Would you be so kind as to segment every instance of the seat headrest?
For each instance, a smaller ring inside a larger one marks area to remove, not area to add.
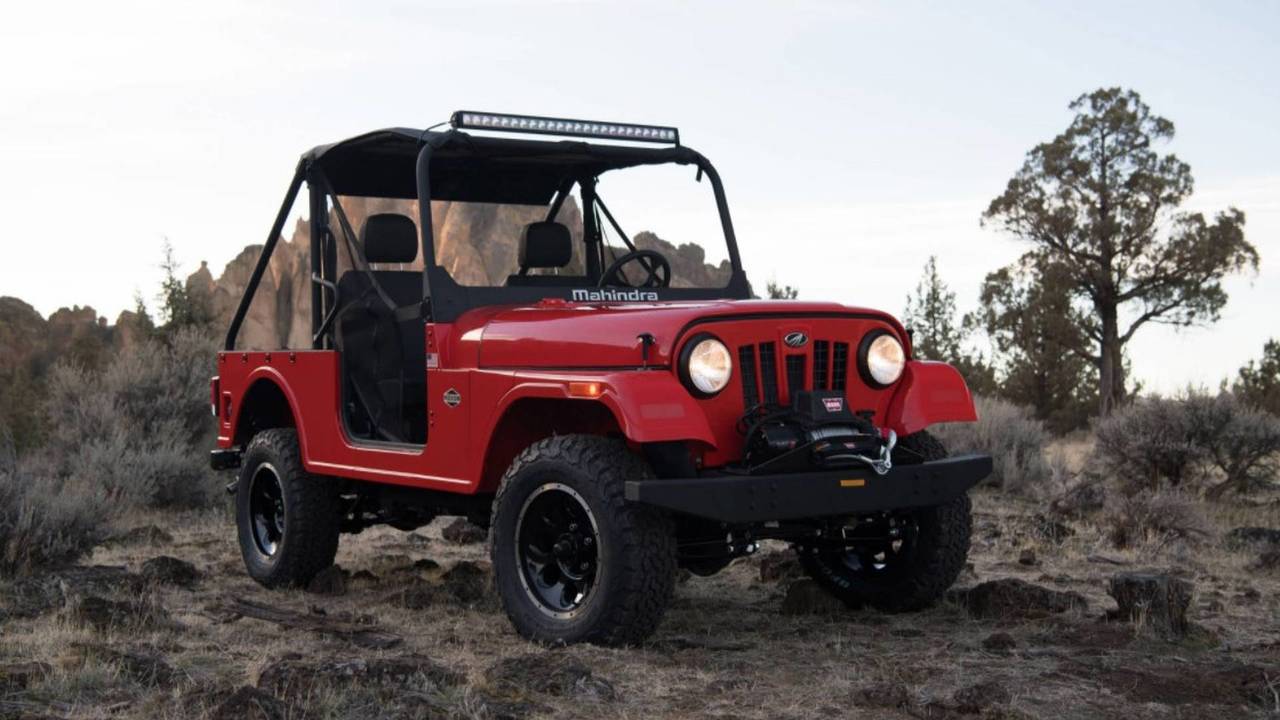
[[[383,213],[369,216],[361,227],[360,238],[367,261],[371,263],[411,263],[417,258],[419,246],[415,222],[404,215],[392,213]]]
[[[572,243],[570,231],[565,225],[556,222],[545,221],[531,223],[525,226],[519,245],[519,263],[522,268],[559,268],[568,265],[572,257]]]

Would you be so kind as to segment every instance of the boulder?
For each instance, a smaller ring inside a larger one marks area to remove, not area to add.
[[[1164,637],[1177,638],[1185,636],[1190,628],[1187,612],[1192,598],[1194,587],[1189,581],[1165,574],[1149,573],[1123,573],[1112,578],[1108,587],[1108,594],[1116,600],[1118,608],[1114,618],[1148,627]]]
[[[1038,560],[1035,552],[1032,548],[1027,548],[1022,550],[1019,556],[1018,561],[1019,564],[1025,566],[1034,566],[1038,564]]]
[[[1075,608],[1087,609],[1087,601],[1080,593],[1056,591],[1016,579],[1001,579],[982,583],[970,589],[954,591],[949,595],[952,600],[964,606],[972,617],[994,619],[1028,619],[1045,617],[1051,614],[1062,613]]]
[[[487,538],[487,531],[464,518],[458,518],[441,530],[443,539],[454,544],[465,545],[483,543]]]
[[[274,696],[254,687],[242,686],[220,703],[211,713],[210,720],[285,720],[288,715],[287,706]]]
[[[141,570],[141,577],[151,584],[176,586],[190,589],[201,579],[201,574],[192,563],[177,558],[166,556],[160,556],[148,560],[143,563]]]
[[[814,614],[827,615],[844,612],[847,608],[844,603],[829,593],[814,581],[809,579],[803,579],[791,583],[788,587],[783,601],[781,610],[783,615],[810,615]]]
[[[559,697],[602,702],[611,702],[617,699],[617,693],[611,681],[595,674],[590,668],[567,653],[559,651],[549,651],[542,653],[505,658],[490,666],[485,673],[486,682],[499,696],[520,697],[530,693],[540,693]]]

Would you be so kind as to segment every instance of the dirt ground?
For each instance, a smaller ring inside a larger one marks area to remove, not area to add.
[[[331,574],[310,591],[265,591],[245,577],[228,513],[135,518],[135,532],[98,549],[80,566],[0,587],[0,718],[375,718],[811,718],[1199,718],[1280,717],[1280,572],[1257,570],[1258,548],[1226,549],[1216,537],[1194,547],[1167,543],[1119,553],[1090,521],[1049,528],[1033,518],[1039,506],[983,491],[976,494],[972,563],[956,586],[964,589],[1002,578],[1017,578],[1049,591],[1080,594],[1061,612],[1006,606],[984,614],[954,598],[922,613],[899,615],[834,607],[796,576],[783,545],[770,545],[712,578],[683,578],[665,621],[652,641],[639,649],[543,648],[526,643],[511,629],[487,585],[485,544],[443,540],[444,518],[411,535],[383,528],[344,538],[337,562],[344,572]],[[1117,604],[1105,592],[1111,576],[1145,567],[1172,573],[1194,584],[1189,634],[1167,640],[1137,622],[1104,618]],[[1234,506],[1218,511],[1214,525],[1280,527],[1280,504]],[[191,564],[151,561],[168,555]]]

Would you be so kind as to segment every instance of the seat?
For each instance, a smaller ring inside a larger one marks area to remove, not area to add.
[[[412,307],[422,301],[422,276],[420,271],[348,270],[338,279],[339,298],[343,305],[336,327],[344,374],[344,411],[350,433],[360,438],[419,444],[425,442],[425,343],[421,319],[416,317],[400,320],[378,293],[370,274],[396,307]],[[389,213],[370,216],[361,227],[359,239],[368,263],[412,263],[418,256],[417,226],[408,217]]]
[[[518,257],[520,269],[517,274],[508,276],[507,286],[582,286],[588,279],[584,276],[562,275],[528,275],[531,269],[564,268],[572,261],[572,240],[569,228],[557,222],[546,221],[531,223],[525,226],[520,238]]]

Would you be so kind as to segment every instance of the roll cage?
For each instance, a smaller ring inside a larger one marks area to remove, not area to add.
[[[575,185],[582,194],[583,212],[586,277],[594,283],[600,278],[604,262],[602,220],[607,221],[632,251],[636,249],[595,192],[596,179],[603,172],[637,166],[669,164],[691,165],[710,180],[728,251],[731,274],[726,288],[652,288],[644,297],[660,300],[747,299],[752,294],[742,266],[722,181],[713,165],[698,152],[680,145],[659,148],[590,143],[577,140],[548,141],[473,135],[460,130],[435,131],[394,128],[373,132],[330,145],[317,147],[302,156],[228,330],[224,347],[233,351],[242,324],[304,181],[309,188],[312,348],[332,348],[331,326],[342,302],[336,285],[340,242],[350,255],[353,268],[367,274],[376,292],[389,307],[395,305],[371,273],[338,196],[363,196],[418,200],[417,224],[423,263],[421,303],[393,308],[398,319],[420,318],[423,322],[450,322],[472,308],[494,305],[531,303],[548,298],[574,299],[574,288],[567,285],[484,287],[461,286],[436,260],[431,200],[522,204],[549,206],[551,220]],[[330,202],[340,227],[330,227]]]

